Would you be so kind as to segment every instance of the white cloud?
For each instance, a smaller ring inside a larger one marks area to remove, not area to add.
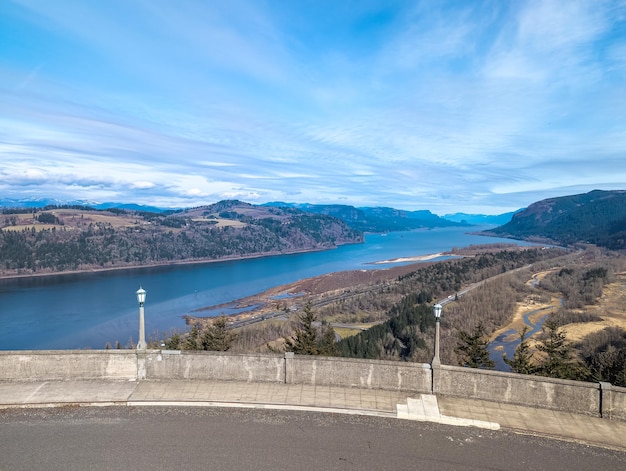
[[[155,187],[156,186],[153,182],[143,181],[136,181],[130,186],[135,189],[150,189]]]
[[[351,6],[329,2],[259,3],[242,0],[232,3],[109,2],[105,8],[93,3],[68,4],[26,0],[14,3],[0,23],[9,22],[20,32],[0,53],[0,189],[8,194],[102,198],[172,206],[194,205],[231,197],[258,202],[279,200],[395,206],[410,209],[489,208],[494,212],[516,209],[545,194],[607,186],[626,180],[626,94],[623,85],[626,74],[626,39],[622,33],[626,7],[615,2],[557,1],[451,3],[424,1],[411,3],[374,1]],[[28,44],[29,55],[19,53]]]

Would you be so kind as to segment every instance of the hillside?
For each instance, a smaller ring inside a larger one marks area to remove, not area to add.
[[[352,229],[363,232],[373,232],[378,233],[383,232],[413,230],[413,229],[470,225],[447,220],[436,215],[427,210],[408,211],[385,207],[369,207],[357,208],[352,206],[335,204],[330,205],[300,204],[273,202],[264,206],[296,208],[309,213],[328,215],[341,219]]]
[[[82,206],[50,206],[43,208],[4,209],[0,218],[0,275],[25,275],[43,273],[149,265],[178,262],[216,260],[334,248],[338,245],[363,242],[362,234],[349,228],[343,221],[329,216],[310,214],[295,209],[263,207],[236,201],[223,201],[212,205],[184,210],[158,213],[121,210],[122,209],[99,210]]]
[[[505,213],[498,215],[489,215],[477,214],[457,213],[444,215],[443,218],[450,221],[468,224],[479,225],[503,225],[511,221],[513,215],[522,210]]]
[[[563,245],[571,245],[578,242],[589,243],[615,250],[626,249],[626,191],[604,191],[596,190],[589,193],[543,200],[532,204],[526,209],[514,215],[510,222],[502,226],[492,229],[484,234],[528,240],[548,240]]]

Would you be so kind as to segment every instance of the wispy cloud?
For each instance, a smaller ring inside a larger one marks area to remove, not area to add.
[[[599,188],[618,188],[626,179],[626,33],[626,5],[621,1],[435,2],[428,1],[300,2],[131,2],[112,0],[104,6],[88,2],[5,1],[0,21],[0,191],[9,197],[19,195],[132,201],[167,206],[195,205],[234,197],[257,203],[271,200],[378,205],[445,212],[462,211],[502,212],[522,207],[542,198]]]

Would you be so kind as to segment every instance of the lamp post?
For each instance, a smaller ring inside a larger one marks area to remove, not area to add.
[[[146,297],[146,291],[140,286],[136,293],[139,306],[139,340],[137,346],[137,350],[145,350],[146,348],[145,334],[144,313],[144,305]]]
[[[435,343],[434,348],[434,357],[432,361],[432,365],[436,366],[440,366],[441,362],[440,361],[439,351],[440,335],[440,319],[442,311],[442,305],[438,303],[433,306],[433,311],[436,321]]]

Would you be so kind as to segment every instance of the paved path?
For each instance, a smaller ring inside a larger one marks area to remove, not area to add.
[[[626,422],[534,408],[461,398],[441,397],[396,391],[271,383],[224,382],[199,380],[135,381],[92,380],[88,381],[56,381],[0,382],[0,408],[27,407],[49,407],[73,404],[92,405],[125,405],[129,406],[174,405],[307,410],[336,413],[380,416],[464,426],[470,426],[496,430],[501,427],[518,432],[541,435],[626,451]]]

